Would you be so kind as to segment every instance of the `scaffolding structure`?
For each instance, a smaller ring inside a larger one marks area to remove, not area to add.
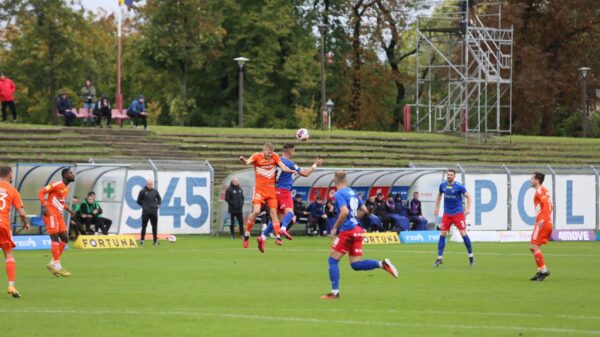
[[[512,92],[513,28],[502,28],[502,8],[499,2],[479,0],[446,0],[432,13],[417,18],[416,101],[414,107],[416,111],[415,129],[419,131],[432,132],[463,132],[467,138],[471,132],[479,136],[483,133],[490,134],[512,134]]]

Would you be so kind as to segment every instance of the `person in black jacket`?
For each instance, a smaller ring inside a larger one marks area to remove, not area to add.
[[[107,96],[103,96],[98,102],[94,104],[93,114],[96,116],[96,121],[97,127],[102,128],[102,118],[105,117],[107,121],[106,127],[111,129],[112,117],[112,111],[109,99]]]
[[[140,245],[144,244],[146,229],[149,221],[151,221],[153,237],[153,244],[158,245],[159,243],[157,233],[158,210],[162,201],[160,194],[154,187],[154,181],[149,179],[147,182],[146,187],[141,190],[137,199],[137,204],[142,207],[142,225]]]
[[[244,199],[243,191],[239,185],[239,181],[235,176],[232,180],[230,185],[226,191],[225,200],[228,204],[228,211],[230,214],[230,222],[231,220],[230,229],[231,237],[233,240],[234,236],[235,220],[237,219],[238,224],[239,228],[240,236],[244,233],[243,213]]]
[[[85,226],[87,234],[92,234],[95,232],[90,229],[93,224],[96,232],[101,232],[105,235],[107,235],[112,223],[111,219],[107,219],[100,216],[103,212],[103,210],[95,199],[95,192],[89,192],[85,200],[81,204],[79,208],[79,212],[82,223]]]

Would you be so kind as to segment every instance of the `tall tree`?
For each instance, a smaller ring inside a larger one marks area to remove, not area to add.
[[[149,0],[141,10],[143,24],[140,28],[142,38],[142,52],[145,58],[152,67],[158,70],[165,70],[172,74],[178,85],[179,93],[175,99],[181,100],[188,109],[195,105],[194,100],[190,101],[189,92],[189,79],[192,73],[201,69],[208,62],[217,58],[219,53],[222,38],[225,32],[220,25],[220,13],[215,9],[220,1],[212,0],[181,0],[177,1],[161,0]],[[180,125],[184,125],[184,116],[179,116],[178,121]]]

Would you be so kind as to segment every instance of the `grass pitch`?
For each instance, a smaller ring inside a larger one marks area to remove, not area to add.
[[[180,236],[176,244],[148,245],[137,249],[86,251],[71,249],[63,255],[63,264],[73,275],[69,278],[55,278],[44,268],[51,256],[48,251],[17,251],[17,286],[23,296],[19,301],[5,295],[0,298],[0,336],[258,336],[600,336],[600,243],[551,243],[543,249],[552,274],[545,282],[529,282],[536,268],[526,244],[492,244],[474,243],[477,266],[470,268],[463,244],[451,243],[447,247],[444,266],[432,269],[437,245],[365,246],[365,258],[391,258],[401,275],[395,280],[382,270],[352,272],[346,257],[341,262],[341,298],[337,300],[320,300],[319,296],[329,291],[327,260],[330,242],[324,238],[298,238],[279,247],[269,240],[265,254],[258,253],[253,240],[250,250],[243,250],[240,241],[223,238]],[[2,271],[0,279],[4,287],[6,279]]]

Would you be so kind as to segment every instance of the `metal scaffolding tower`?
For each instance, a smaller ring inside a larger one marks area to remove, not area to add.
[[[463,132],[467,137],[469,133],[512,134],[512,82],[513,28],[502,28],[502,8],[499,2],[479,0],[475,6],[475,0],[446,0],[432,13],[417,18],[416,105],[416,130],[430,132]]]

